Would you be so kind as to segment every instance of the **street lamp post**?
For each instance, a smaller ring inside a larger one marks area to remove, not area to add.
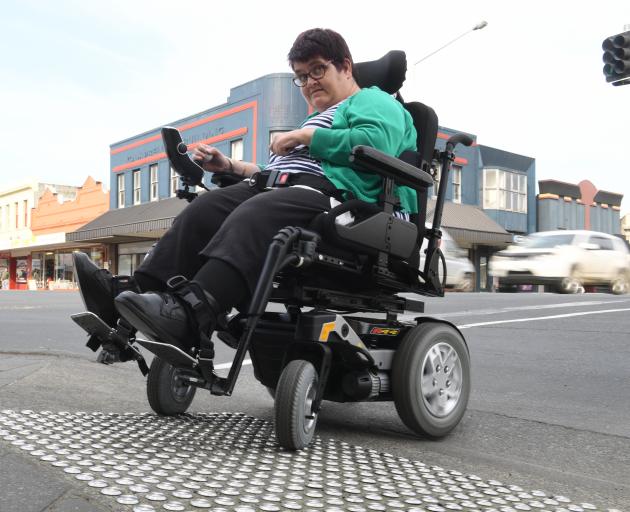
[[[478,30],[482,29],[489,24],[485,21],[481,21],[472,28],[468,30],[452,40],[448,42],[439,48],[430,53],[414,63],[414,66],[425,60],[463,37],[469,33]]]

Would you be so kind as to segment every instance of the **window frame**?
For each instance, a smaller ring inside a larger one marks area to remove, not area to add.
[[[157,201],[159,198],[159,171],[158,164],[157,163],[149,165],[149,169],[150,193],[150,201]]]
[[[141,204],[142,180],[141,169],[136,169],[132,171],[132,177],[133,191],[132,204],[135,205]]]
[[[175,197],[176,195],[179,184],[178,179],[179,181],[179,176],[176,172],[172,167],[168,167],[170,168],[169,183],[169,193],[170,197]]]
[[[452,177],[452,190],[453,192],[452,197],[452,201],[455,203],[461,204],[462,200],[461,180],[462,176],[462,166],[453,164],[451,167]]]
[[[125,173],[121,173],[117,175],[117,208],[125,208]]]
[[[483,208],[505,211],[522,214],[527,214],[528,209],[527,204],[528,195],[527,188],[527,174],[511,170],[496,168],[483,168]],[[490,175],[494,175],[494,186],[490,186],[488,183]]]
[[[230,142],[230,157],[232,160],[241,161],[244,159],[244,142],[243,138],[235,139]]]

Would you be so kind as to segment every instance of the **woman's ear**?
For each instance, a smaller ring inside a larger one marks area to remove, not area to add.
[[[345,58],[344,61],[343,65],[343,69],[346,74],[348,78],[352,78],[353,74],[352,73],[352,63],[349,58]]]

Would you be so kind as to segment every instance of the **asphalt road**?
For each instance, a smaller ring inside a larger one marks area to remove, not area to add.
[[[447,318],[462,329],[471,350],[473,385],[468,410],[460,426],[447,438],[436,442],[414,438],[401,423],[391,403],[324,404],[318,426],[318,435],[401,457],[533,490],[540,489],[551,495],[565,495],[575,503],[591,503],[601,509],[630,510],[630,296],[591,294],[568,296],[549,294],[451,294],[443,299],[427,299],[426,314]],[[86,337],[69,319],[69,314],[82,309],[77,292],[9,292],[0,292],[0,409],[21,410],[132,412],[149,412],[143,378],[131,362],[108,367],[94,363],[95,355],[84,347]],[[232,398],[214,397],[199,391],[190,411],[242,412],[265,420],[273,420],[272,400],[252,376],[251,367],[245,366]],[[215,362],[229,363],[233,351],[221,345]]]

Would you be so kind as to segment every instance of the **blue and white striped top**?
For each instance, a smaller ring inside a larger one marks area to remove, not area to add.
[[[281,156],[274,153],[270,153],[269,161],[264,170],[277,170],[285,172],[304,173],[309,173],[323,175],[324,173],[320,161],[314,158],[310,155],[308,146],[301,144],[292,149],[287,155]],[[301,128],[309,127],[312,128],[330,128],[336,111],[343,101],[330,107],[322,113],[319,113],[308,119],[301,126]]]

